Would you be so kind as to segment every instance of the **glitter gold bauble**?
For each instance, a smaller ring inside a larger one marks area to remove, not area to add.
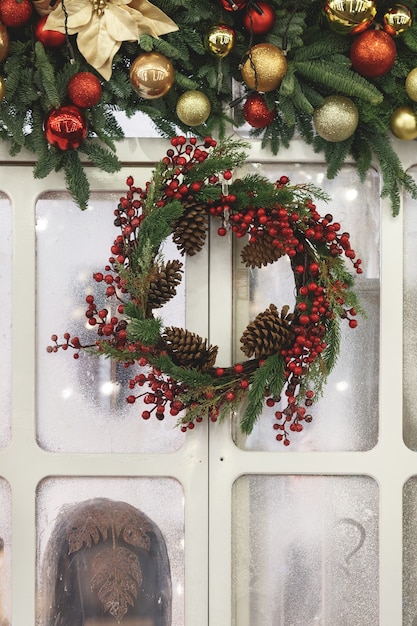
[[[0,77],[0,101],[4,98],[6,89],[4,80]]]
[[[390,128],[395,137],[399,139],[408,141],[417,138],[417,121],[415,113],[412,107],[408,106],[400,106],[392,113],[390,121]]]
[[[367,78],[372,78],[384,75],[389,72],[394,64],[396,57],[396,46],[392,37],[382,30],[370,30],[363,33],[356,38],[352,43],[350,55],[353,69],[358,73]]]
[[[394,37],[400,35],[411,27],[413,22],[411,10],[403,5],[397,4],[385,12],[383,19],[383,28],[390,36]]]
[[[7,56],[9,51],[10,45],[10,41],[7,29],[5,25],[0,22],[0,62],[2,62]]]
[[[332,30],[341,35],[356,34],[363,32],[372,24],[377,12],[375,0],[363,0],[356,2],[349,0],[329,0],[324,7],[324,12]]]
[[[176,113],[181,122],[189,126],[198,126],[204,123],[209,117],[211,110],[210,100],[208,98],[203,92],[195,90],[190,90],[181,95],[177,102]]]
[[[417,101],[417,68],[412,69],[406,77],[405,85],[405,89],[407,94],[412,101]]]
[[[235,34],[234,30],[223,24],[219,24],[211,27],[204,37],[204,42],[206,50],[210,52],[214,56],[218,58],[224,58],[230,53],[233,48],[235,41]]]
[[[283,52],[277,47],[272,44],[266,43],[254,45],[247,54],[241,70],[243,80],[250,89],[254,89],[259,92],[269,92],[275,90],[281,82],[287,71],[287,61]]]
[[[174,83],[175,78],[175,74],[173,66],[169,59],[160,53],[152,52],[148,52],[140,55],[133,61],[130,70],[130,82],[133,88],[139,96],[145,99],[154,99],[162,97],[169,91]]]
[[[78,148],[87,136],[88,128],[87,122],[82,112],[78,107],[71,105],[66,105],[52,111],[48,116],[45,122],[44,128],[47,141],[52,145],[64,151]]]
[[[353,101],[345,96],[334,95],[326,98],[321,106],[315,109],[313,116],[314,126],[318,135],[327,141],[332,142],[338,142],[343,141],[351,136],[355,131],[358,125],[359,119],[358,109]]]

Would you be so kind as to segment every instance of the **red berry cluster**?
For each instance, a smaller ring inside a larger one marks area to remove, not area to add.
[[[134,404],[138,399],[142,399],[143,403],[149,407],[142,411],[141,415],[144,420],[148,420],[151,416],[153,412],[158,420],[164,420],[167,408],[171,416],[178,416],[186,407],[179,398],[186,390],[185,386],[171,378],[166,376],[158,369],[153,367],[145,373],[141,373],[137,375],[129,381],[129,387],[132,391],[137,387],[142,387],[147,386],[148,390],[137,395],[130,394],[126,399],[127,403]],[[138,360],[139,365],[143,367],[149,365],[145,357]],[[185,428],[193,429],[194,425],[193,422],[189,422]]]
[[[275,438],[286,445],[290,443],[287,429],[299,433],[303,428],[302,421],[309,422],[313,419],[306,408],[312,404],[314,393],[310,390],[303,392],[304,396],[300,402],[299,395],[303,375],[328,346],[324,339],[327,321],[335,316],[335,307],[342,319],[347,319],[350,328],[357,327],[356,308],[345,305],[344,295],[349,286],[331,276],[332,260],[342,255],[351,261],[356,274],[362,274],[361,262],[351,246],[349,232],[340,233],[341,227],[330,214],[320,215],[315,204],[310,200],[303,204],[292,207],[277,205],[256,208],[249,205],[243,209],[235,208],[236,195],[229,193],[221,196],[220,200],[209,208],[211,215],[221,218],[223,222],[217,233],[224,237],[229,226],[237,238],[248,237],[249,244],[253,244],[266,235],[270,237],[272,244],[290,257],[297,289],[297,302],[292,325],[295,335],[293,346],[281,351],[285,364],[287,383],[285,391],[287,406],[281,411],[275,412],[278,423],[274,423],[274,429],[279,431]],[[275,184],[278,189],[285,187],[291,180],[283,175]],[[282,400],[268,397],[266,404],[271,407]],[[320,247],[320,257],[313,252]]]

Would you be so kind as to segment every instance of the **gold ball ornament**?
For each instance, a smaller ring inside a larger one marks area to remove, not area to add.
[[[406,92],[410,99],[417,102],[417,68],[410,71],[406,78],[405,84],[405,88]]]
[[[2,62],[7,56],[9,51],[10,45],[10,41],[7,29],[5,25],[0,22],[0,62]]]
[[[241,72],[243,80],[249,89],[253,89],[259,92],[270,92],[276,89],[281,82],[287,71],[287,62],[286,57],[280,49],[272,44],[266,43],[254,45],[247,54],[244,62],[241,68]]]
[[[5,83],[5,82],[0,76],[0,101],[4,98],[6,90]]]
[[[395,137],[401,140],[409,141],[417,138],[417,120],[413,108],[409,106],[400,106],[392,113],[390,121],[390,128]]]
[[[204,43],[206,50],[210,52],[214,56],[218,58],[224,58],[230,53],[233,48],[235,41],[235,34],[234,30],[223,24],[219,24],[211,27],[206,34],[204,38]]]
[[[195,90],[190,90],[180,96],[177,102],[176,109],[176,113],[181,122],[189,126],[198,126],[204,123],[209,117],[211,110],[211,104],[209,99],[203,92]]]
[[[410,28],[411,28],[413,20],[411,11],[404,5],[396,4],[392,8],[388,9],[383,18],[383,28],[390,36],[395,37],[401,34]]]
[[[133,61],[130,70],[130,83],[135,92],[141,97],[145,99],[156,99],[165,96],[173,85],[175,78],[174,68],[170,60],[160,53],[152,52],[148,52],[142,54]]]
[[[351,99],[344,96],[336,95],[329,96],[324,100],[323,104],[314,111],[313,118],[315,129],[318,135],[327,141],[332,142],[338,142],[343,141],[350,137],[355,131],[358,125],[359,119],[359,115],[358,110],[355,104]]]
[[[351,0],[328,0],[324,6],[324,12],[330,26],[333,31],[340,35],[355,35],[362,32],[370,27],[377,13],[376,2],[373,0],[361,0],[361,2],[354,2]]]

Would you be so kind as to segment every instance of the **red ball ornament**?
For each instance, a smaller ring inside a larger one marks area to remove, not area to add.
[[[394,64],[396,57],[396,46],[393,40],[387,33],[382,30],[370,30],[364,32],[355,39],[351,47],[351,51],[350,56],[353,69],[366,78],[372,78],[384,75],[390,71]]]
[[[0,19],[3,24],[9,27],[21,27],[29,21],[33,12],[33,6],[30,0],[0,0]]]
[[[99,78],[90,72],[80,72],[71,78],[68,84],[68,94],[69,98],[73,104],[81,108],[90,108],[96,105],[100,100],[102,92],[102,88]]]
[[[264,35],[271,31],[275,22],[275,9],[267,2],[260,1],[253,5],[249,6],[243,18],[243,25],[247,30],[255,35]]]
[[[275,118],[277,114],[276,108],[270,109],[267,104],[263,95],[259,93],[255,93],[248,97],[243,107],[243,116],[247,123],[254,128],[263,128],[269,125]]]
[[[37,40],[41,42],[44,46],[49,48],[58,47],[62,46],[66,40],[66,35],[58,31],[52,30],[48,30],[44,28],[48,15],[45,15],[39,19],[36,23],[34,27],[34,33]]]
[[[236,11],[242,9],[246,6],[246,0],[220,0],[220,2],[224,9],[228,11]]]
[[[87,136],[88,127],[87,122],[82,112],[78,107],[71,105],[66,105],[52,111],[48,116],[44,125],[45,135],[48,142],[63,151],[65,151],[78,148]]]

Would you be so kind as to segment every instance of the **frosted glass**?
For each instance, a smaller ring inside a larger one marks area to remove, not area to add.
[[[48,193],[41,197],[36,204],[37,280],[37,433],[39,445],[46,450],[58,452],[174,452],[182,446],[183,435],[172,420],[159,421],[153,418],[145,422],[141,416],[144,406],[138,401],[133,405],[127,405],[128,381],[138,372],[133,368],[126,368],[107,359],[99,359],[83,354],[75,361],[67,351],[48,355],[45,348],[52,343],[50,337],[54,332],[61,338],[66,331],[88,342],[95,341],[95,331],[85,323],[85,296],[90,293],[96,294],[96,302],[105,304],[104,291],[92,278],[94,272],[103,270],[111,254],[109,250],[118,231],[113,224],[113,212],[122,194],[92,193],[90,209],[83,212],[73,204],[67,194]],[[167,325],[184,326],[185,306],[184,279],[178,288],[176,297],[165,306],[161,315]],[[172,243],[163,250],[168,260],[180,255]]]
[[[417,479],[414,475],[405,483],[403,493],[403,622],[403,626],[417,626],[417,598],[416,594],[417,576],[417,554],[416,550],[417,540]]]
[[[352,246],[363,263],[363,275],[355,275],[355,290],[366,313],[366,318],[358,316],[358,327],[352,330],[341,320],[342,339],[338,361],[325,386],[323,397],[311,406],[312,423],[306,424],[302,433],[291,434],[291,445],[286,447],[275,440],[274,415],[278,405],[271,409],[265,408],[251,435],[245,439],[240,435],[237,425],[238,417],[234,423],[234,437],[238,446],[247,450],[274,451],[289,453],[300,451],[335,451],[368,450],[377,444],[379,409],[378,403],[379,365],[380,230],[379,177],[373,170],[364,183],[360,183],[353,167],[345,166],[335,180],[327,181],[321,164],[286,164],[278,170],[276,164],[253,164],[253,169],[276,181],[282,174],[288,176],[292,183],[312,183],[326,191],[332,199],[329,203],[317,202],[318,211],[323,215],[329,212],[351,236]],[[246,270],[240,262],[239,249],[236,250],[234,298],[235,332],[235,362],[242,359],[239,339],[250,320],[273,303],[280,308],[287,303],[293,309],[295,302],[293,276],[287,256],[267,267]]]
[[[374,480],[365,476],[284,476],[253,475],[240,477],[233,486],[232,578],[233,626],[379,626],[378,593],[378,487]]]
[[[416,203],[408,196],[404,197],[404,263],[403,286],[403,411],[404,443],[413,450],[417,450],[417,388],[415,383],[417,375],[417,368],[415,356],[417,345],[417,327],[415,321],[415,315],[417,300],[417,226]],[[409,171],[410,175],[417,181],[417,167],[413,166]]]
[[[54,477],[43,480],[38,487],[36,500],[37,548],[37,625],[50,626],[48,615],[50,605],[55,618],[59,607],[64,607],[58,621],[52,622],[62,626],[103,626],[117,623],[116,619],[103,610],[98,595],[99,585],[91,583],[91,577],[105,574],[101,582],[110,581],[106,573],[99,566],[108,552],[128,554],[130,563],[135,564],[135,555],[139,555],[142,582],[133,606],[129,605],[127,612],[120,622],[129,626],[168,626],[184,623],[184,503],[182,486],[173,478],[76,478]],[[80,621],[79,601],[81,595],[86,621]],[[124,569],[120,566],[119,571],[123,580],[128,578]],[[106,526],[109,519],[115,522],[114,526]],[[85,526],[80,522],[87,512]]]
[[[12,535],[11,504],[11,490],[7,481],[0,477],[0,625],[7,626],[11,623],[11,610],[12,598],[11,585],[12,573],[11,569],[12,553]]]
[[[11,202],[8,197],[0,191],[0,230],[1,234],[0,253],[0,289],[2,296],[2,304],[0,308],[0,352],[1,356],[0,365],[0,449],[7,447],[11,440],[11,406],[12,384],[12,340],[11,336],[12,322],[12,220]]]

